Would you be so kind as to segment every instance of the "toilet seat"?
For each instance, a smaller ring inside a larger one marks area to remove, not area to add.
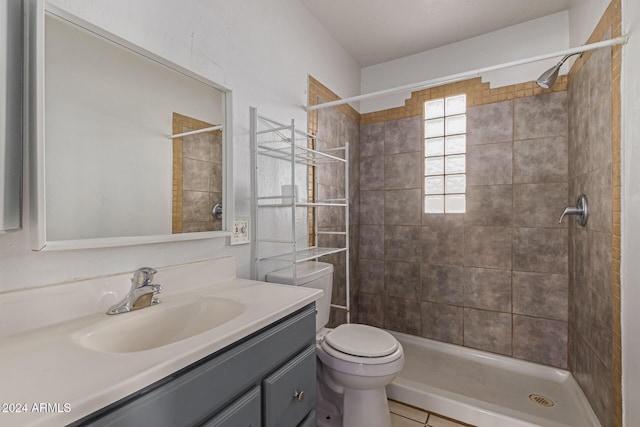
[[[364,365],[379,365],[394,362],[403,356],[403,351],[401,346],[393,336],[385,331],[367,325],[351,324],[343,324],[325,334],[320,343],[320,348],[329,355],[339,360]]]
[[[328,345],[339,352],[354,356],[365,357],[381,357],[389,355],[396,351],[398,347],[398,342],[392,335],[387,332],[377,328],[361,324],[342,324],[329,333],[324,338]]]

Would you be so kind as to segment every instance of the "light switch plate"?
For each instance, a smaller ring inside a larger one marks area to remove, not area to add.
[[[230,240],[230,245],[234,245],[245,244],[250,243],[250,217],[238,217],[234,219],[232,234]]]

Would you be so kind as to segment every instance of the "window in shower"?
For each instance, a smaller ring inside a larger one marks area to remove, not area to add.
[[[427,101],[424,105],[424,127],[425,179],[424,184],[425,203],[424,208],[426,213],[464,213],[466,208],[466,96],[465,94]]]

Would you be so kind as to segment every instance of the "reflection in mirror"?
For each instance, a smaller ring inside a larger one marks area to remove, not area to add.
[[[0,233],[21,229],[22,158],[22,98],[23,30],[22,1],[18,0],[0,1]]]
[[[228,92],[205,79],[114,37],[81,21],[82,26],[69,22],[69,17],[47,6],[45,17],[44,78],[44,137],[45,209],[46,236],[38,245],[55,249],[53,242],[80,242],[77,247],[93,247],[86,239],[95,240],[96,246],[115,246],[121,244],[136,244],[140,237],[159,236],[154,241],[182,240],[201,236],[169,237],[178,233],[213,232],[227,229],[224,220],[216,220],[211,214],[214,204],[225,203],[229,160],[226,129]],[[113,244],[113,238],[122,238]]]
[[[173,129],[174,133],[173,144],[173,192],[172,233],[221,230],[222,218],[215,215],[212,207],[222,202],[222,130],[216,130],[194,134],[191,132],[198,129],[210,129],[218,126],[179,114],[173,113]],[[178,138],[174,135],[183,135]]]

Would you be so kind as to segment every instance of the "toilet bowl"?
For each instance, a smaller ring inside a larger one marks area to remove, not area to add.
[[[332,415],[324,417],[322,410],[318,409],[318,426],[371,427],[391,427],[385,386],[391,382],[404,366],[404,356],[402,347],[392,335],[380,329],[366,325],[354,324],[343,324],[332,330],[325,328],[329,318],[332,284],[333,265],[320,262],[307,262],[296,265],[297,280],[294,280],[292,267],[267,274],[267,281],[277,283],[292,284],[324,290],[324,296],[317,301],[316,336],[316,347],[318,362],[318,406]],[[329,423],[326,418],[332,418]]]

